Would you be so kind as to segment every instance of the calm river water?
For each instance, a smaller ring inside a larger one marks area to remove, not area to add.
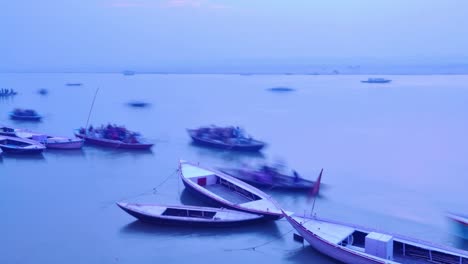
[[[20,93],[13,98],[0,100],[0,124],[71,137],[74,129],[85,125],[95,91],[99,89],[89,123],[96,125],[114,123],[138,131],[156,143],[151,152],[132,152],[86,146],[80,151],[47,151],[40,157],[22,157],[3,155],[0,159],[0,263],[167,263],[320,263],[336,263],[311,248],[293,241],[291,228],[285,220],[251,226],[223,229],[204,229],[149,226],[138,222],[114,204],[119,201],[171,204],[202,204],[187,192],[175,173],[179,158],[194,161],[207,166],[235,166],[264,159],[270,161],[281,160],[307,178],[315,179],[323,167],[323,187],[314,209],[318,216],[374,227],[468,250],[468,245],[453,235],[450,224],[443,214],[448,211],[467,213],[468,201],[466,194],[468,183],[468,76],[377,76],[393,79],[391,84],[364,84],[359,81],[373,76],[251,75],[143,75],[125,76],[118,74],[0,74],[0,88],[12,88]],[[242,126],[251,135],[270,144],[259,154],[244,154],[204,148],[192,145],[185,129],[211,124]],[[273,191],[268,191],[286,210],[310,213],[312,203],[305,193]],[[20,123],[9,120],[8,112],[17,107],[32,108],[45,116],[41,123]],[[152,107],[139,109],[127,107],[126,102],[140,99],[150,102]],[[265,90],[277,86],[295,87],[294,93],[276,93]],[[48,88],[49,94],[45,96],[36,93],[39,88]],[[69,82],[81,82],[83,86],[65,86]],[[259,246],[255,251],[247,248]]]

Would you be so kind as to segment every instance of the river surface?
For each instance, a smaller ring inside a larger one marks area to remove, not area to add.
[[[140,132],[156,144],[150,152],[134,152],[88,146],[79,151],[45,151],[41,156],[27,157],[3,155],[0,159],[0,263],[130,263],[289,263],[336,263],[311,248],[293,241],[291,227],[285,220],[236,228],[210,229],[153,226],[140,223],[117,207],[114,202],[149,202],[163,204],[204,204],[185,190],[176,173],[179,159],[190,160],[208,166],[236,167],[246,163],[281,160],[306,178],[314,180],[324,167],[321,194],[316,200],[314,212],[319,216],[381,229],[468,250],[468,244],[454,236],[451,224],[445,217],[447,211],[467,213],[468,159],[468,76],[456,75],[408,76],[375,76],[393,79],[390,84],[366,84],[359,81],[373,76],[332,75],[328,76],[300,75],[161,75],[145,74],[130,76],[119,74],[0,74],[0,88],[11,88],[19,92],[14,98],[0,98],[0,124],[56,135],[71,136],[75,128],[85,126],[95,92],[99,87],[89,123],[95,125],[115,123]],[[269,144],[260,154],[245,154],[199,147],[192,144],[185,130],[209,124],[241,126],[251,135]],[[312,202],[305,192],[286,192],[273,189],[267,190],[285,210],[311,214]],[[35,109],[45,117],[38,123],[15,122],[8,118],[8,112],[17,107]],[[138,109],[127,106],[129,100],[144,100],[151,103],[151,107]],[[277,93],[266,90],[278,86],[293,87],[293,92]],[[37,93],[40,88],[46,88],[50,93],[44,96]],[[83,86],[65,86],[79,81]]]

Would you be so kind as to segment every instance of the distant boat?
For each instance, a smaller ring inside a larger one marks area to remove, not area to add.
[[[190,226],[221,227],[232,226],[256,222],[264,218],[262,215],[253,214],[221,208],[204,207],[180,205],[181,206],[171,206],[147,204],[117,203],[118,206],[127,213],[144,222],[155,224],[174,225]]]
[[[38,114],[35,110],[29,109],[15,109],[11,112],[10,113],[10,118],[14,120],[33,121],[40,121],[42,118],[42,116]]]
[[[391,82],[391,80],[382,78],[368,78],[368,80],[366,80],[360,81],[363,83],[387,83]]]
[[[16,137],[16,132],[21,131],[21,129],[16,129],[4,126],[0,127],[0,135],[14,137]]]
[[[126,70],[122,72],[122,74],[128,76],[135,75],[135,71],[127,70]]]
[[[66,83],[66,86],[80,86],[83,84],[81,83]]]
[[[302,178],[296,173],[287,174],[287,173],[270,166],[264,166],[259,169],[239,168],[241,169],[229,168],[220,168],[219,170],[229,175],[255,186],[272,188],[285,189],[297,189],[310,190],[318,181],[316,182]],[[322,173],[321,171],[319,178]]]
[[[303,217],[294,215],[285,214],[285,218],[310,245],[318,251],[341,262],[353,264],[357,263],[368,264],[380,263],[384,264],[409,263],[407,264],[420,263],[468,263],[468,252],[466,251],[406,237],[400,235],[385,233],[369,228],[346,224],[324,219]]]
[[[276,92],[290,92],[295,91],[295,89],[287,87],[275,87],[271,88],[268,88],[269,91]]]
[[[220,206],[227,208],[264,216],[267,220],[276,220],[282,218],[282,214],[275,201],[269,196],[255,187],[241,181],[221,172],[205,168],[186,161],[180,161],[179,168],[179,174],[186,188],[194,193],[199,195],[211,202]]]
[[[458,236],[464,239],[468,240],[468,216],[466,215],[458,214],[454,213],[450,213],[446,215],[448,216],[447,217],[452,220],[455,225],[457,230],[456,231],[457,236]]]
[[[4,136],[0,136],[0,147],[5,153],[20,154],[38,154],[43,152],[43,151],[46,147],[39,143],[35,141],[21,138]]]
[[[214,126],[210,127],[204,127],[196,129],[187,129],[188,133],[194,142],[194,143],[205,146],[209,147],[240,151],[258,151],[262,149],[266,144],[264,142],[242,135],[242,133],[239,135],[231,135],[231,132],[227,132],[228,135],[226,137],[225,133],[228,129],[233,131],[237,130],[233,127],[219,127]]]
[[[99,146],[123,149],[147,150],[151,148],[154,144],[148,142],[137,133],[126,129],[124,127],[116,126],[110,126],[110,128],[102,126],[101,128],[89,129],[82,128],[75,130],[75,135],[80,138],[84,139],[86,143],[97,145]]]
[[[38,93],[42,95],[47,95],[48,94],[48,90],[44,88],[40,89],[39,88]]]
[[[128,102],[128,105],[134,107],[140,107],[140,108],[149,106],[150,104],[146,102],[142,101],[132,101]]]

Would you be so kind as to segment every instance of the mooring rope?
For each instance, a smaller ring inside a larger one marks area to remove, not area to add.
[[[280,236],[273,239],[257,245],[255,246],[243,248],[233,249],[224,249],[224,251],[236,251],[247,250],[256,251],[256,249],[267,245],[280,239],[281,239],[288,234],[294,231],[295,229],[293,228],[288,231],[280,235]]]

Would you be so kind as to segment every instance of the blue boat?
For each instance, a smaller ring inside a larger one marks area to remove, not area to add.
[[[203,127],[196,129],[187,129],[187,131],[194,143],[204,146],[223,149],[241,151],[258,151],[267,145],[263,142],[250,137],[246,137],[243,132],[239,128],[229,127],[220,127],[212,126],[210,127]]]
[[[10,118],[14,120],[33,121],[40,121],[42,118],[42,116],[38,114],[35,110],[27,109],[15,109],[14,111],[10,112]]]

